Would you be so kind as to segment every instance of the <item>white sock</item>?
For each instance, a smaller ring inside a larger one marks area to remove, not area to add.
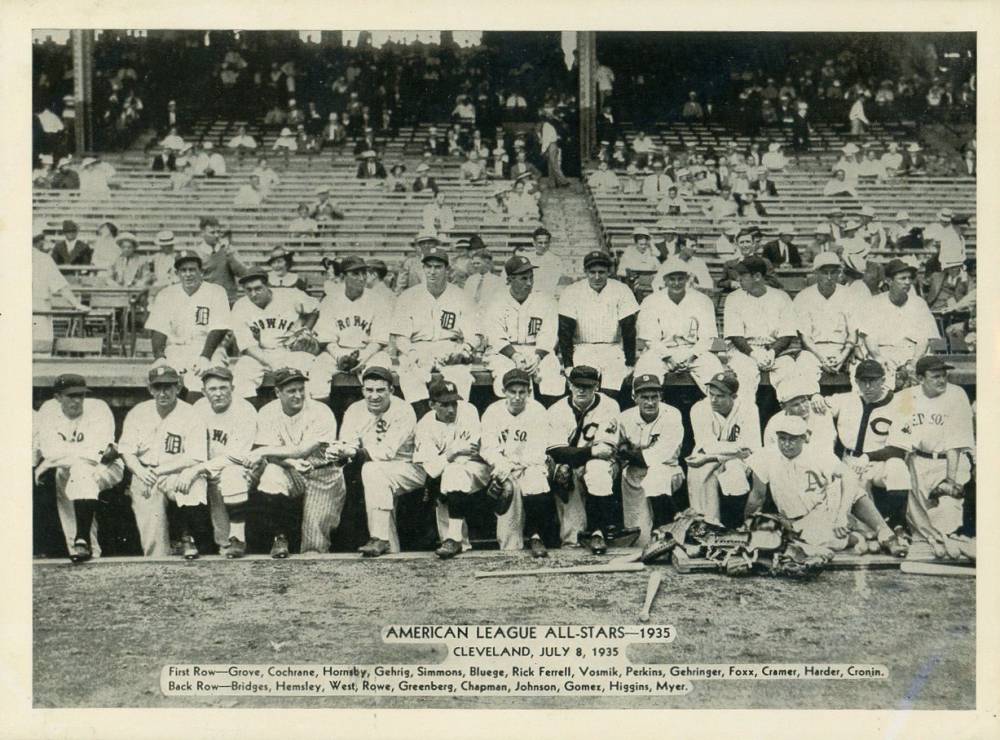
[[[245,522],[234,522],[230,521],[230,537],[236,537],[239,541],[245,542]]]
[[[390,519],[392,511],[387,509],[373,509],[369,518],[370,535],[375,538],[387,541],[389,541]]]
[[[462,519],[449,518],[448,523],[447,538],[452,540],[460,544],[463,542],[463,530],[464,520]]]

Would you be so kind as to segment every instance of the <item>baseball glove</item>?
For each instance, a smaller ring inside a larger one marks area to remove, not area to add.
[[[470,364],[472,360],[471,355],[465,351],[455,351],[442,356],[438,361],[437,365],[446,366],[466,364]]]
[[[119,452],[113,443],[109,443],[107,447],[103,452],[100,458],[100,464],[109,465],[121,457]]]
[[[304,328],[300,328],[285,339],[284,343],[286,348],[291,351],[300,352],[306,352],[316,356],[320,351],[320,344],[316,335],[312,330]]]
[[[513,483],[509,480],[502,481],[497,478],[492,478],[486,492],[487,496],[493,501],[494,510],[497,515],[501,516],[509,510],[513,500],[514,492]]]
[[[550,471],[549,475],[551,488],[552,492],[564,503],[568,502],[569,498],[574,486],[573,471],[569,465],[563,464],[556,464],[553,460],[550,464]]]
[[[356,370],[359,364],[359,350],[355,350],[350,353],[339,357],[336,364],[339,372],[344,373],[350,373]]]

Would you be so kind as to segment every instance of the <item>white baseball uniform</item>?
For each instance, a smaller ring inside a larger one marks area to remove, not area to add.
[[[962,500],[948,496],[941,497],[937,505],[930,506],[928,494],[947,477],[946,451],[958,449],[960,456],[954,482],[964,486],[971,478],[971,465],[969,457],[964,451],[975,450],[975,442],[972,410],[966,391],[957,385],[948,384],[944,392],[933,398],[927,397],[920,385],[905,389],[896,395],[896,406],[901,421],[892,425],[886,441],[888,445],[902,448],[907,451],[912,483],[907,510],[907,521],[915,536],[938,540],[956,530],[962,524]]]
[[[818,414],[810,409],[808,416],[803,419],[806,423],[809,435],[807,443],[807,447],[820,449],[834,453],[837,434],[831,414],[827,413]],[[768,422],[765,428],[763,438],[763,447],[768,448],[777,448],[777,434],[774,430],[779,418],[790,416],[786,411],[778,411]]]
[[[884,398],[872,404],[865,403],[858,392],[852,391],[826,397],[839,439],[844,449],[843,458],[846,463],[852,458],[885,448],[890,430],[901,421],[895,394],[891,391],[887,392]],[[873,484],[891,491],[910,490],[909,472],[904,461],[897,457],[884,461],[870,463],[861,478],[867,489]]]
[[[648,345],[636,362],[636,375],[652,374],[662,378],[665,371],[664,358],[668,357],[675,362],[685,362],[690,356],[694,358],[689,367],[690,374],[701,390],[705,393],[705,383],[724,368],[718,358],[711,350],[713,342],[718,336],[714,306],[711,299],[692,288],[688,288],[680,302],[676,304],[666,291],[654,293],[645,299],[640,308],[637,325],[637,338]]]
[[[221,547],[229,544],[229,519],[226,504],[232,505],[248,501],[247,468],[230,461],[229,455],[244,458],[251,452],[257,433],[257,410],[243,398],[234,397],[229,407],[224,412],[215,412],[207,398],[203,397],[194,403],[194,409],[205,425],[208,437],[208,499],[216,543]]]
[[[172,459],[184,456],[198,463],[206,461],[208,452],[206,426],[190,404],[177,399],[175,408],[165,417],[161,417],[154,400],[147,400],[136,405],[126,416],[118,448],[121,452],[134,455],[144,465],[152,468],[169,466]],[[207,505],[207,481],[203,478],[196,478],[187,491],[175,491],[179,472],[159,477],[152,487],[146,486],[137,476],[133,476],[129,491],[144,553],[148,556],[163,556],[169,554],[169,536],[166,509],[167,499],[175,501],[178,506]]]
[[[268,369],[291,367],[299,370],[309,376],[315,357],[307,352],[295,352],[288,349],[285,344],[297,328],[303,325],[303,317],[317,311],[317,301],[298,289],[272,289],[272,298],[266,306],[260,308],[246,296],[236,301],[231,314],[232,329],[241,352],[234,371],[234,385],[236,393],[245,398],[254,397]],[[261,362],[247,353],[250,348],[260,351],[270,366],[266,368]]]
[[[348,299],[342,288],[325,297],[319,306],[319,316],[315,328],[320,343],[328,346],[316,357],[310,372],[309,383],[310,394],[316,398],[329,396],[332,377],[339,371],[337,365],[338,359],[353,352],[362,350],[373,342],[384,348],[388,344],[390,324],[395,296],[387,299],[383,293],[367,288],[354,300]],[[390,367],[391,361],[387,353],[379,350],[364,365]]]
[[[566,446],[591,447],[599,443],[605,443],[614,447],[618,443],[620,406],[615,400],[601,393],[596,393],[592,406],[581,414],[575,408],[570,397],[560,400],[547,409],[546,413],[551,434],[548,448]],[[574,469],[574,489],[565,503],[556,496],[556,506],[560,521],[560,536],[563,545],[576,546],[579,532],[585,531],[587,520],[584,497],[585,492],[595,496],[611,496],[616,464],[612,461],[592,458],[579,468]]]
[[[436,367],[445,379],[455,384],[461,398],[468,399],[473,380],[470,365],[455,365],[437,366],[437,360],[441,357],[461,350],[463,344],[476,345],[478,332],[476,307],[462,289],[449,283],[436,299],[424,283],[402,291],[396,302],[391,333],[409,339],[411,343],[408,353],[400,354],[399,384],[405,399],[410,403],[428,398],[427,385],[431,377],[431,370]]]
[[[804,346],[796,359],[797,370],[806,377],[815,377],[818,382],[822,374],[821,362],[839,358],[847,345],[854,344],[855,332],[852,322],[852,317],[857,308],[854,299],[845,288],[837,285],[829,298],[823,296],[815,284],[802,289],[792,302],[799,333],[803,339],[809,339],[819,356]]]
[[[731,292],[725,299],[723,322],[723,337],[744,337],[755,353],[749,356],[731,347],[728,364],[738,377],[741,389],[747,392],[758,387],[760,380],[760,365],[762,361],[773,360],[773,365],[770,371],[770,384],[775,387],[796,370],[795,360],[788,354],[772,358],[772,351],[764,347],[780,337],[796,336],[797,332],[792,301],[785,291],[768,286],[762,296],[756,297],[741,289]]]
[[[677,461],[684,436],[683,424],[680,412],[676,408],[660,402],[656,418],[648,422],[643,419],[638,406],[626,410],[619,415],[619,427],[620,439],[628,442],[641,450],[647,466],[627,464],[622,471],[621,486],[624,527],[640,527],[639,546],[644,546],[649,540],[653,522],[652,511],[647,498],[672,494],[682,484],[684,475]]]
[[[97,500],[100,492],[111,488],[122,480],[124,467],[120,458],[107,466],[99,461],[107,446],[113,442],[115,425],[111,410],[104,401],[93,398],[84,398],[82,413],[74,419],[67,418],[58,400],[51,399],[42,404],[34,418],[34,432],[37,450],[44,461],[70,457],[77,459],[70,465],[56,467],[55,477],[57,510],[68,549],[72,551],[76,527],[74,500]],[[100,548],[97,541],[97,520],[92,523],[90,537],[92,556],[100,557]]]
[[[165,356],[167,363],[181,373],[186,387],[193,391],[200,391],[201,380],[194,374],[194,363],[201,354],[208,334],[214,330],[230,330],[230,312],[228,296],[223,286],[203,281],[195,292],[189,295],[179,283],[165,287],[156,296],[145,324],[147,329],[157,331],[167,337]],[[222,358],[222,351],[218,350],[211,361],[216,362]]]
[[[714,288],[714,282],[707,264],[701,257],[693,256],[686,260],[681,257],[685,264],[689,275],[688,285],[691,289],[698,288],[705,290],[710,290]],[[667,264],[660,265],[653,279],[653,289],[658,292],[666,290],[665,279],[667,275]]]
[[[752,395],[748,400],[738,395],[728,416],[722,416],[713,410],[708,397],[696,402],[691,409],[690,418],[694,440],[693,454],[698,455],[714,455],[736,452],[743,448],[755,451],[761,449],[760,414]],[[688,466],[687,477],[690,506],[713,522],[720,522],[720,495],[740,496],[749,492],[748,469],[743,459],[733,457],[721,462],[710,462],[700,466]]]
[[[478,452],[480,445],[480,421],[477,409],[466,401],[459,401],[457,408],[457,414],[454,423],[446,424],[438,420],[433,410],[425,414],[417,423],[415,432],[413,462],[423,468],[427,478],[440,478],[440,489],[443,495],[455,492],[472,493],[484,489],[490,481],[490,468],[482,459]],[[438,501],[436,505],[436,516],[439,535],[442,541],[450,537],[466,549],[470,549],[467,524],[461,519],[454,529],[449,526],[449,510],[446,503]],[[454,444],[469,446],[475,450],[472,454],[462,455],[449,462],[447,458],[448,448]]]
[[[599,293],[593,290],[585,278],[568,286],[560,298],[558,311],[560,315],[576,320],[573,356],[573,365],[587,365],[598,369],[601,374],[602,388],[617,391],[628,374],[619,323],[620,320],[638,313],[639,307],[632,292],[625,284],[611,278]]]
[[[538,363],[533,376],[539,384],[539,390],[543,395],[558,396],[565,392],[565,381],[556,351],[558,322],[558,308],[555,300],[549,295],[533,290],[523,302],[518,302],[505,287],[503,294],[496,297],[486,314],[483,329],[489,343],[487,362],[494,379],[493,387],[495,395],[503,396],[502,378],[505,373],[518,366],[514,360],[499,352],[509,345],[529,362],[534,363],[537,359],[536,349],[548,352]]]
[[[929,340],[938,339],[940,335],[936,322],[923,298],[914,294],[911,290],[903,306],[897,306],[890,301],[888,292],[873,296],[866,306],[866,315],[861,324],[859,331],[867,336],[868,342],[876,348],[878,355],[877,359],[885,370],[887,387],[894,387],[896,369],[909,361],[918,359],[915,355],[917,348]]]
[[[355,402],[345,411],[340,438],[345,444],[366,450],[370,459],[363,463],[361,471],[369,528],[372,535],[389,541],[391,552],[400,552],[400,547],[394,516],[395,496],[416,490],[425,484],[426,475],[422,467],[413,462],[416,416],[410,404],[393,395],[387,410],[377,415],[368,410],[365,399]],[[380,533],[372,513],[376,509],[390,512],[389,533]]]

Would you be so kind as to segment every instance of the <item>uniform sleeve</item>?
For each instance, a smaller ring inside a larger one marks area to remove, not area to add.
[[[708,349],[711,345],[712,341],[718,337],[718,329],[714,304],[707,296],[701,296],[705,299],[698,302],[700,305],[696,313],[699,329],[698,343]]]
[[[545,417],[548,423],[548,436],[546,440],[546,450],[567,445],[569,441],[569,435],[570,429],[566,427],[565,420],[567,417],[562,416],[559,412],[561,401],[548,409]]]
[[[776,432],[774,432],[774,424],[772,423],[775,417],[771,417],[765,426],[763,434],[763,447],[768,448],[774,448],[777,444],[777,439]]]
[[[168,299],[171,291],[166,289],[159,292],[154,299],[145,323],[145,328],[168,336],[170,332],[170,316]]]
[[[137,455],[140,453],[140,442],[144,435],[144,431],[141,427],[141,406],[136,406],[126,416],[123,425],[122,434],[117,445],[120,452]]]
[[[240,423],[230,436],[227,445],[228,451],[237,456],[244,456],[251,451],[258,432],[257,411],[248,402],[243,408],[244,412]]]
[[[634,315],[639,312],[639,305],[632,291],[625,285],[619,282],[619,294],[617,298],[618,320]]]
[[[247,319],[245,299],[240,299],[230,314],[230,325],[236,339],[239,349],[243,351],[258,344],[251,331]]]
[[[331,296],[327,296],[318,304],[319,316],[315,325],[315,329],[319,343],[336,343],[338,333],[336,330],[336,323],[332,317],[334,310],[334,303]]]
[[[772,457],[766,449],[756,452],[748,458],[747,465],[758,478],[765,484],[769,484],[771,480],[770,469],[770,461]]]
[[[918,342],[925,340],[939,339],[940,335],[937,324],[932,314],[923,299],[920,299],[920,306],[919,310],[914,312],[916,321],[914,328],[915,335],[911,338]]]
[[[616,447],[619,440],[619,416],[621,412],[618,402],[606,396],[601,399],[601,406],[607,405],[607,410],[600,414],[598,421],[598,426],[594,435],[592,444],[606,443]]]
[[[59,433],[57,417],[53,412],[57,409],[57,403],[54,399],[44,403],[36,416],[34,429],[37,435],[38,447],[44,459],[56,459],[70,454],[70,446]]]
[[[362,444],[358,414],[354,404],[347,409],[344,415],[339,437],[340,441],[348,445],[356,447],[360,447]]]
[[[654,293],[647,297],[640,308],[637,321],[637,338],[651,344],[657,342],[660,338],[657,330],[656,317],[657,310],[660,306],[660,302],[656,300],[658,294]]]
[[[230,327],[230,310],[228,298],[225,289],[220,286],[212,286],[217,289],[212,291],[208,331],[223,330],[228,330]]]
[[[88,431],[87,454],[82,455],[97,462],[103,452],[114,440],[115,423],[111,410],[107,404],[102,401],[98,401],[94,406],[94,421],[88,424]]]
[[[724,337],[742,337],[746,336],[746,329],[740,309],[740,294],[737,292],[732,292],[726,298],[723,313],[723,333]]]
[[[778,328],[777,337],[792,336],[796,336],[798,332],[798,326],[791,298],[782,290],[772,288],[768,288],[769,291],[777,291],[780,298],[776,303],[778,310]]]
[[[577,300],[576,293],[577,293],[575,282],[565,290],[560,298],[558,305],[558,314],[575,320],[578,318],[577,309]]]
[[[540,302],[542,325],[536,340],[536,347],[551,352],[555,352],[558,340],[558,309],[555,301],[546,296],[544,301]]]
[[[394,313],[394,317],[391,328],[390,333],[404,337],[410,338],[414,332],[413,311],[413,300],[412,295],[405,290],[397,300]]]
[[[442,474],[447,461],[438,446],[433,435],[433,425],[430,421],[434,412],[430,411],[417,423],[414,438],[414,444],[413,463],[421,465],[430,478],[439,478]]]
[[[666,414],[658,430],[659,436],[657,440],[643,452],[644,459],[651,465],[670,463],[676,464],[684,436],[683,424],[679,413],[671,409],[669,412],[661,409],[661,413]]]
[[[500,432],[498,421],[499,414],[494,410],[497,408],[496,403],[503,404],[502,399],[486,409],[482,417],[480,447],[480,456],[489,464],[494,467],[502,460]]]
[[[274,414],[270,404],[260,411],[258,417],[257,430],[254,442],[255,446],[281,446],[283,442],[277,430],[277,426],[274,422]],[[278,403],[276,400],[270,403]]]
[[[185,447],[186,454],[195,461],[202,462],[208,460],[208,434],[206,426],[203,420],[195,413],[189,409],[189,418],[187,423]]]

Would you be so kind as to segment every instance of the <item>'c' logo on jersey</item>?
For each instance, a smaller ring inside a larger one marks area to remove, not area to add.
[[[592,442],[595,436],[598,426],[596,423],[590,423],[583,428],[582,433],[582,437],[584,441],[588,442]]]
[[[880,436],[884,436],[888,434],[892,423],[891,420],[884,417],[871,418],[869,425],[872,432]]]
[[[165,439],[165,444],[164,451],[168,454],[179,454],[182,450],[182,437],[179,435],[168,433]]]
[[[195,324],[201,326],[208,325],[209,321],[210,311],[209,307],[201,306],[197,306],[195,312]]]
[[[448,311],[442,311],[440,320],[440,324],[443,329],[450,330],[454,329],[456,322],[456,314]]]
[[[529,319],[527,331],[529,336],[536,336],[540,331],[542,326],[543,320],[537,317],[532,317]]]

